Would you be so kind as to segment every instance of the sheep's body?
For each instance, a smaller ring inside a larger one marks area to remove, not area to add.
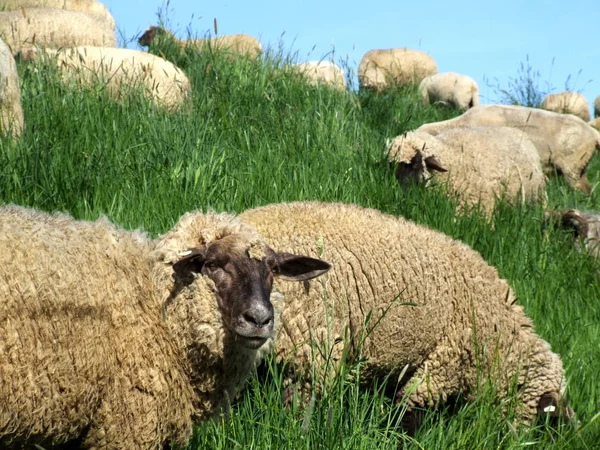
[[[419,90],[422,102],[425,105],[440,103],[446,106],[450,106],[464,111],[474,106],[479,105],[479,91],[477,83],[470,77],[461,74],[449,72],[431,75],[423,79],[419,86]]]
[[[9,49],[0,37],[0,136],[7,135],[11,135],[15,138],[19,137],[22,132],[24,120],[21,104],[19,79],[16,66],[15,61]]]
[[[594,117],[596,118],[600,118],[600,96],[599,96],[595,99],[594,106]]]
[[[524,132],[506,127],[474,127],[448,130],[434,136],[419,130],[396,137],[387,148],[387,156],[389,161],[402,164],[418,173],[418,181],[429,180],[433,177],[439,182],[448,184],[449,192],[459,197],[461,206],[473,206],[479,203],[485,212],[490,214],[493,210],[496,199],[503,196],[509,200],[519,199],[523,201],[544,198],[545,180],[539,156],[534,145]],[[447,172],[441,173],[428,169],[426,161],[432,156]],[[398,170],[397,175],[402,176],[403,170]],[[408,176],[417,176],[409,172]]]
[[[59,50],[47,49],[42,55],[47,57],[46,61],[54,63],[63,71],[63,78],[67,83],[74,82],[88,84],[96,82],[104,83],[109,93],[118,99],[129,89],[141,87],[144,94],[158,106],[173,111],[179,109],[191,99],[191,83],[183,71],[170,62],[158,56],[138,50],[119,48],[108,48],[83,46],[79,47]],[[35,60],[38,54],[36,48],[23,52],[23,58],[27,60]]]
[[[600,132],[600,117],[597,117],[589,122],[589,125],[597,130],[599,130]]]
[[[311,85],[323,84],[344,90],[346,87],[345,77],[343,69],[330,61],[309,61],[292,65],[291,68],[303,74]]]
[[[525,132],[536,146],[543,166],[546,171],[550,172],[556,169],[562,174],[569,185],[589,193],[591,189],[585,175],[585,171],[596,149],[600,148],[600,133],[578,117],[568,114],[561,114],[539,109],[517,106],[495,105],[480,105],[471,109],[454,119],[422,125],[419,129],[433,135],[455,128],[489,126],[499,126],[516,128]]]
[[[553,217],[557,219],[564,228],[574,228],[577,239],[575,245],[581,251],[581,243],[585,247],[586,251],[596,259],[600,259],[600,213],[592,211],[579,210],[575,209],[569,209],[558,212],[547,213],[547,218]]]
[[[588,103],[584,96],[576,92],[566,91],[554,94],[548,94],[544,99],[540,108],[547,110],[563,114],[572,114],[580,118],[586,122],[590,122],[590,113]]]
[[[311,349],[311,339],[323,342],[334,374],[345,344],[350,348],[350,356],[356,358],[363,327],[371,313],[367,328],[372,331],[364,339],[361,351],[367,362],[361,370],[365,379],[390,375],[394,381],[407,365],[406,377],[400,382],[404,389],[415,386],[409,397],[411,405],[434,406],[459,393],[470,399],[478,394],[479,376],[497,381],[500,400],[506,398],[508,388],[519,383],[518,397],[522,405],[521,418],[529,421],[550,399],[558,404],[562,403],[565,383],[561,360],[534,331],[531,320],[526,316],[506,281],[471,248],[440,233],[405,220],[353,205],[299,202],[261,207],[244,212],[239,218],[253,224],[267,242],[284,250],[322,256],[334,265],[322,282],[299,285],[275,285],[285,296],[276,337],[275,350],[278,361],[287,361],[292,372],[308,378],[313,356],[322,369],[323,356]]]
[[[359,84],[361,88],[368,88],[380,91],[394,85],[418,84],[426,77],[437,73],[437,66],[435,60],[429,55],[421,51],[405,48],[395,48],[391,49],[370,50],[363,57],[359,65],[358,70]]]
[[[5,10],[7,11],[24,9],[38,9],[42,8],[61,9],[73,11],[79,11],[97,18],[108,23],[112,30],[115,30],[115,21],[105,5],[96,0],[0,0],[0,10]]]
[[[0,12],[0,38],[4,39],[14,55],[22,50],[38,46],[49,48],[72,47],[86,45],[91,45],[105,47],[117,47],[117,42],[115,33],[108,23],[97,19],[83,12],[58,9],[30,9],[17,11]]]

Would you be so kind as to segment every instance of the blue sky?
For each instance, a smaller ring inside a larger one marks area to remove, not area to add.
[[[281,40],[285,49],[296,52],[298,61],[323,58],[334,48],[336,61],[348,59],[350,66],[356,68],[365,52],[377,48],[408,47],[427,52],[435,58],[440,72],[452,71],[466,74],[478,81],[482,103],[492,103],[498,98],[488,83],[506,87],[509,79],[518,75],[518,68],[528,55],[531,66],[541,74],[540,83],[543,89],[550,83],[555,92],[565,90],[565,83],[570,74],[569,89],[582,92],[591,105],[600,92],[600,0],[508,0],[497,2],[456,0],[376,1],[354,1],[275,0],[257,1],[220,0],[209,2],[184,0],[104,0],[117,22],[117,27],[125,38],[132,38],[149,26],[157,23],[157,10],[165,11],[172,31],[185,38],[189,29],[200,37],[213,28],[213,19],[217,17],[219,34],[245,33],[257,37],[264,46],[278,46]]]

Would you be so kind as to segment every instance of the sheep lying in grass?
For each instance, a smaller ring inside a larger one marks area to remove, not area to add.
[[[573,230],[576,238],[581,238],[576,240],[576,246],[580,251],[582,243],[587,252],[595,258],[600,260],[600,213],[591,211],[587,211],[575,209],[568,209],[557,212],[550,212],[546,213],[546,219],[554,218],[563,228]]]
[[[479,105],[479,91],[477,83],[471,78],[465,75],[450,72],[431,75],[423,79],[419,86],[419,91],[423,105],[437,104],[441,104],[445,106],[450,106],[464,111],[474,106]]]
[[[433,178],[443,184],[447,183],[450,193],[459,197],[461,206],[473,206],[479,204],[486,213],[492,213],[496,199],[503,196],[509,200],[519,199],[522,201],[543,199],[545,191],[545,179],[537,149],[526,134],[518,130],[506,127],[474,127],[448,130],[434,136],[419,130],[396,137],[389,145],[386,151],[388,160],[396,166],[396,177],[401,183],[428,181]]]
[[[434,135],[450,129],[466,127],[495,126],[500,126],[516,128],[525,132],[536,146],[543,166],[547,172],[556,171],[564,176],[567,183],[571,186],[589,194],[591,189],[586,176],[587,167],[596,149],[600,149],[600,133],[581,119],[570,114],[561,114],[528,107],[500,105],[479,105],[453,119],[423,125],[418,129]]]
[[[406,48],[394,48],[392,49],[370,50],[363,57],[359,65],[358,70],[359,84],[361,88],[373,89],[377,91],[381,91],[394,85],[419,84],[425,77],[437,73],[437,66],[434,59],[429,55],[420,51]]]
[[[86,45],[92,45],[104,47],[117,47],[117,42],[115,32],[108,22],[99,20],[83,12],[46,8],[42,9],[24,9],[17,11],[0,12],[0,36],[6,43],[14,55],[24,49],[39,46],[49,48],[72,47]]]
[[[600,118],[600,96],[599,96],[595,99],[594,106],[594,117],[596,118]]]
[[[541,108],[546,110],[564,114],[573,114],[585,121],[590,122],[590,115],[588,103],[584,96],[576,92],[565,91],[554,94],[548,94],[544,99],[542,103]]]
[[[0,136],[10,135],[14,138],[19,137],[22,132],[24,119],[21,105],[20,84],[15,61],[9,49],[1,38],[0,40]]]
[[[87,14],[106,22],[115,31],[115,21],[105,5],[96,0],[0,0],[0,10],[4,10],[9,11],[13,10],[41,8],[63,9],[73,11],[79,11]]]
[[[52,215],[14,206],[0,207],[0,408],[0,447],[30,447],[59,445],[75,439],[85,448],[122,449],[161,449],[168,441],[184,447],[190,438],[193,420],[200,420],[218,412],[235,393],[264,351],[261,347],[271,335],[274,321],[273,308],[269,300],[273,277],[303,281],[326,272],[330,265],[317,259],[272,251],[253,228],[226,214],[186,213],[172,230],[154,242],[141,233],[121,230],[104,219],[93,222],[76,221],[63,214]]]
[[[517,303],[512,289],[480,255],[466,245],[438,232],[406,220],[354,205],[312,202],[297,202],[260,207],[241,213],[240,219],[255,226],[269,245],[286,250],[325,258],[334,266],[322,282],[288,285],[275,282],[275,289],[284,293],[285,300],[276,329],[275,353],[279,362],[284,362],[293,375],[309,381],[313,359],[317,365],[317,373],[325,371],[325,363],[331,365],[328,374],[335,374],[346,350],[351,358],[362,358],[362,381],[367,383],[375,378],[384,379],[389,373],[394,383],[401,374],[399,397],[406,393],[410,406],[436,407],[457,394],[473,400],[486,378],[496,383],[499,401],[504,402],[514,388],[518,400],[517,417],[527,423],[543,412],[572,417],[574,412],[567,405],[565,395],[565,378],[560,357],[552,352],[548,343],[535,334],[532,322]]]
[[[342,90],[346,89],[345,75],[343,69],[330,61],[309,61],[292,65],[290,68],[297,71],[305,76],[309,84],[313,85],[322,84],[328,85]]]
[[[263,50],[262,46],[258,40],[251,36],[243,34],[228,35],[202,39],[198,39],[180,40],[167,30],[162,27],[150,26],[137,41],[142,46],[149,46],[157,40],[169,39],[178,44],[183,49],[188,48],[194,48],[200,51],[211,50],[226,52],[230,57],[243,56],[248,58],[253,61],[261,54]]]
[[[43,60],[38,62],[56,64],[63,74],[62,78],[67,83],[84,84],[88,85],[98,83],[105,85],[109,93],[118,99],[129,90],[140,87],[146,97],[153,101],[156,105],[174,111],[179,109],[191,99],[191,83],[183,71],[170,62],[158,56],[141,51],[121,48],[108,48],[83,46],[74,48],[56,50],[47,49],[40,55],[38,48],[23,51],[21,55],[22,59],[28,61],[38,61],[39,56],[43,56]]]

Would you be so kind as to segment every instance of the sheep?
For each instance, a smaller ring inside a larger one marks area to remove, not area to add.
[[[52,48],[71,47],[86,45],[93,45],[107,47],[117,47],[117,42],[115,32],[106,21],[101,21],[83,12],[58,9],[44,8],[40,9],[24,9],[17,11],[0,12],[0,38],[4,39],[14,55],[22,50],[37,46]]]
[[[581,251],[582,245],[590,255],[597,259],[600,259],[600,213],[596,212],[574,209],[567,209],[559,212],[553,211],[547,212],[545,216],[546,220],[555,219],[563,228],[573,230],[576,237],[581,239],[577,239],[576,244],[577,249]]]
[[[0,39],[0,136],[6,135],[10,135],[15,139],[21,135],[23,128],[24,119],[21,104],[19,79],[16,66],[15,61],[9,49],[2,39]]]
[[[542,109],[559,113],[576,115],[586,122],[590,122],[590,115],[588,103],[584,96],[576,92],[565,91],[555,94],[548,94],[544,99],[541,105]]]
[[[0,10],[4,10],[8,11],[19,10],[23,8],[30,9],[48,8],[69,10],[82,12],[107,22],[112,30],[115,30],[116,25],[114,19],[108,10],[105,5],[96,0],[0,0]]]
[[[476,397],[482,380],[489,379],[497,383],[499,401],[506,399],[511,388],[518,388],[518,419],[528,424],[538,413],[549,412],[571,418],[575,415],[566,402],[566,381],[560,357],[551,351],[550,345],[535,333],[532,323],[518,304],[511,288],[479,254],[466,245],[432,229],[370,209],[351,204],[312,202],[296,202],[270,205],[245,211],[239,217],[242,221],[253,225],[269,245],[289,251],[325,258],[333,267],[320,283],[307,282],[304,286],[275,283],[274,288],[285,296],[276,331],[274,349],[276,359],[290,371],[285,375],[310,385],[313,360],[316,373],[323,376],[325,363],[332,365],[330,373],[335,374],[346,350],[350,359],[361,359],[362,382],[368,383],[389,376],[400,383],[399,398],[407,394],[410,407],[436,407],[457,394],[471,400]],[[321,351],[313,351],[314,343]]]
[[[536,146],[543,166],[546,172],[550,173],[556,170],[571,187],[581,190],[587,194],[592,191],[586,176],[587,167],[596,149],[600,149],[600,133],[581,119],[571,114],[561,114],[534,108],[519,106],[497,105],[480,105],[470,109],[456,118],[439,122],[424,124],[418,129],[434,135],[449,129],[465,127],[486,126],[506,126],[520,129],[525,132]]]
[[[208,418],[223,410],[262,356],[273,330],[274,313],[269,298],[273,277],[304,281],[327,271],[330,265],[318,259],[272,251],[254,229],[228,214],[194,212],[183,215],[174,228],[154,241],[141,231],[124,231],[103,218],[93,222],[77,221],[64,214],[51,214],[11,205],[0,208],[0,371],[0,446],[32,448],[35,444],[49,447],[77,440],[82,447],[110,449],[159,449],[169,442],[185,447],[191,435],[193,421]]]
[[[62,72],[62,77],[66,84],[73,83],[91,84],[98,82],[105,84],[108,92],[117,99],[121,97],[125,91],[141,86],[145,96],[151,100],[159,107],[163,107],[170,111],[175,111],[179,109],[191,99],[191,83],[183,71],[170,62],[158,56],[142,51],[130,49],[82,46],[73,48],[56,50],[48,49],[40,53],[39,49],[26,49],[21,54],[21,58],[26,61],[39,61],[41,56],[42,62],[55,64]]]
[[[589,125],[597,130],[599,130],[600,132],[600,117],[597,117],[589,122]]]
[[[315,86],[320,83],[343,90],[346,89],[345,75],[343,69],[332,62],[328,61],[309,61],[291,65],[291,69],[297,71],[305,76],[309,84]]]
[[[403,183],[412,181],[423,182],[435,178],[437,182],[447,183],[451,193],[459,196],[459,207],[481,205],[483,211],[489,216],[493,211],[496,199],[504,195],[507,199],[536,200],[542,198],[545,191],[545,179],[537,150],[526,134],[518,130],[506,127],[472,127],[445,131],[435,136],[419,130],[407,133],[397,137],[389,143],[386,153],[388,160],[396,166],[396,178]]]
[[[263,51],[262,46],[258,40],[251,36],[243,34],[237,34],[201,39],[180,40],[167,30],[162,27],[154,26],[149,26],[138,40],[138,43],[142,46],[149,46],[157,39],[170,39],[176,43],[181,49],[190,48],[194,48],[200,51],[209,49],[227,52],[230,58],[238,56],[246,57],[251,60],[255,60]]]
[[[381,91],[393,85],[418,84],[426,77],[437,73],[437,66],[435,60],[429,55],[421,51],[405,48],[394,48],[390,49],[380,49],[368,51],[363,57],[358,67],[359,87]]]
[[[594,106],[594,117],[596,118],[600,118],[600,96],[599,96],[595,99]]]
[[[446,106],[450,106],[464,111],[474,106],[479,105],[479,89],[477,83],[470,77],[461,74],[449,72],[431,75],[423,79],[419,86],[419,92],[421,96],[421,101],[425,106],[438,103]]]

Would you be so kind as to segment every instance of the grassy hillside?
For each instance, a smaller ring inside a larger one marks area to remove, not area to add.
[[[272,361],[251,382],[229,416],[198,426],[190,448],[395,449],[400,441],[409,449],[600,448],[600,315],[600,279],[598,264],[586,255],[575,252],[570,235],[542,226],[543,208],[534,204],[515,208],[500,204],[491,223],[483,222],[478,214],[458,216],[453,202],[437,190],[412,187],[402,191],[389,168],[381,162],[386,140],[423,123],[451,118],[457,112],[419,106],[414,89],[401,90],[381,97],[310,87],[299,78],[274,69],[282,58],[274,54],[256,62],[240,61],[232,63],[220,55],[173,54],[173,49],[162,49],[184,67],[193,84],[193,103],[174,116],[157,110],[137,92],[117,104],[99,86],[83,91],[64,87],[52,70],[20,66],[26,132],[18,144],[0,139],[0,203],[11,202],[43,209],[67,211],[77,218],[94,219],[102,214],[129,228],[141,227],[155,234],[167,230],[184,211],[199,209],[236,211],[273,202],[308,200],[353,202],[407,218],[440,230],[475,247],[510,282],[541,336],[562,356],[568,379],[570,400],[583,427],[578,433],[569,427],[552,428],[542,423],[531,429],[515,429],[492,398],[491,385],[476,403],[428,413],[414,440],[405,436],[397,426],[403,406],[393,406],[378,387],[368,394],[358,389],[356,379],[359,367],[349,365],[347,374],[305,409],[281,407],[281,373]],[[600,190],[585,198],[554,177],[548,185],[549,206],[600,209]],[[590,182],[598,187],[600,159],[596,156],[589,169]]]

